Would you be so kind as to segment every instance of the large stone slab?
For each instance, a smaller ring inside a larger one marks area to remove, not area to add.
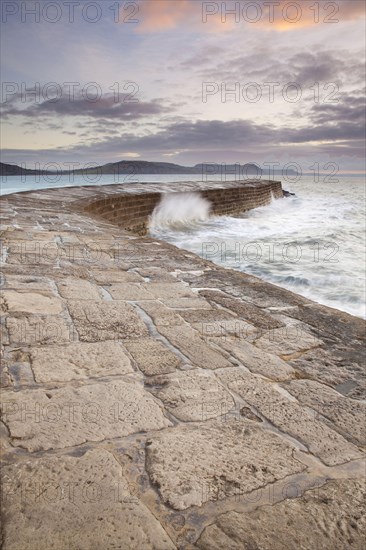
[[[81,340],[88,342],[139,337],[148,335],[147,328],[132,306],[123,301],[113,302],[70,301],[68,304],[70,314],[73,319]]]
[[[275,355],[267,353],[241,338],[229,338],[224,336],[215,339],[216,343],[228,351],[234,356],[246,367],[252,372],[260,374],[271,379],[280,381],[288,379],[294,376],[295,370],[283,360]]]
[[[299,352],[303,352],[323,345],[323,341],[316,337],[309,331],[305,329],[303,325],[299,324],[293,324],[277,329],[271,330],[256,340],[256,346],[267,352],[278,355],[288,357]]]
[[[261,308],[268,308],[282,310],[295,307],[305,303],[307,299],[288,290],[267,282],[257,277],[253,277],[245,274],[241,277],[232,277],[225,291],[234,296],[238,296],[252,303]]]
[[[6,510],[3,531],[3,550],[11,550],[66,550],[118,549],[125,550],[174,550],[175,546],[153,514],[134,495],[136,487],[128,482],[121,467],[112,454],[102,449],[87,452],[81,457],[63,456],[52,456],[39,458],[8,466],[3,468],[3,505]]]
[[[71,300],[82,300],[97,301],[102,299],[102,295],[100,291],[97,286],[85,280],[68,278],[57,283],[58,289],[60,294],[64,299]]]
[[[284,386],[292,395],[294,395],[302,405],[308,406],[331,421],[335,427],[339,429],[345,437],[350,437],[363,446],[366,444],[366,404],[343,396],[336,391],[323,384],[309,380],[295,380]]]
[[[167,283],[173,283],[177,282],[177,278],[162,266],[163,267],[139,267],[138,270],[139,274],[150,282]]]
[[[206,299],[227,309],[238,315],[240,318],[257,327],[265,329],[271,329],[283,326],[283,323],[253,304],[230,296],[222,292],[214,290],[200,290],[200,295],[206,298]]]
[[[1,292],[0,297],[0,312],[1,316],[4,316],[5,313],[6,315],[8,310],[6,302]]]
[[[10,288],[17,291],[25,290],[35,292],[33,291],[51,292],[52,289],[50,280],[44,277],[35,277],[31,275],[16,275],[6,274],[5,279],[5,288]]]
[[[212,420],[199,425],[183,425],[156,433],[147,443],[147,456],[146,467],[152,482],[158,486],[161,496],[166,503],[179,511],[194,505],[199,506],[210,500],[221,500],[228,496],[247,493],[291,474],[301,471],[306,467],[291,456],[291,446],[275,434],[264,430],[254,423],[247,420],[227,422]]]
[[[66,244],[61,247],[61,254],[62,260],[83,264],[92,267],[97,267],[103,264],[107,266],[113,264],[113,259],[111,251],[109,249],[105,250],[101,247],[100,243],[91,240],[84,244]]]
[[[105,341],[100,343],[73,343],[63,346],[50,346],[39,348],[32,348],[31,352],[32,368],[36,381],[40,383],[57,382],[64,382],[72,380],[86,380],[92,377],[100,377],[114,375],[121,375],[133,372],[130,360],[118,342]]]
[[[162,325],[159,328],[159,332],[163,335],[186,356],[190,359],[194,366],[202,368],[214,369],[218,368],[231,366],[231,363],[222,355],[211,348],[199,337],[198,333],[188,326],[177,326],[170,327]]]
[[[240,319],[233,319],[229,320],[209,322],[193,323],[191,326],[196,330],[205,341],[210,341],[219,344],[221,339],[225,339],[230,336],[238,340],[254,341],[259,331],[253,326]]]
[[[163,300],[162,301],[171,308],[180,311],[184,309],[190,310],[191,309],[202,309],[207,308],[207,310],[211,310],[211,305],[206,301],[202,300],[198,295],[193,297],[185,297],[171,298]]]
[[[353,341],[349,343],[342,342],[336,345],[319,347],[306,352],[296,359],[290,361],[292,366],[305,378],[309,378],[331,386],[336,390],[350,398],[361,400],[366,400],[366,380],[365,357],[365,347],[361,341]]]
[[[55,297],[50,295],[48,296],[41,293],[29,292],[20,292],[9,290],[4,290],[3,295],[9,312],[21,312],[33,314],[45,314],[52,315],[61,313],[63,309],[62,301]]]
[[[10,343],[14,345],[59,344],[74,341],[77,337],[72,323],[68,322],[62,317],[58,315],[22,315],[18,317],[8,317],[5,322],[8,330]]]
[[[139,302],[139,306],[152,318],[153,323],[157,326],[167,326],[167,327],[184,325],[184,321],[182,317],[174,311],[170,309],[163,304],[157,301],[143,301]]]
[[[306,302],[302,307],[290,309],[286,312],[288,316],[301,321],[309,325],[315,329],[317,333],[335,336],[346,341],[353,340],[361,340],[365,341],[365,323],[363,319],[356,317],[344,312],[330,308],[311,302]]]
[[[266,550],[313,550],[317,549],[327,550],[340,549],[364,550],[366,537],[365,490],[364,480],[350,480],[330,481],[320,488],[309,490],[300,498],[286,500],[277,504],[261,507],[253,511],[243,513],[231,512],[222,515],[204,530],[196,545],[200,550],[241,550],[245,549]]]
[[[181,360],[160,341],[149,338],[139,339],[138,340],[125,341],[124,346],[129,352],[137,364],[138,367],[145,375],[150,376],[169,373],[175,371],[177,367],[181,364]]]
[[[236,405],[231,395],[225,390],[212,373],[194,369],[189,371],[177,372],[173,375],[156,377],[147,385],[148,389],[159,399],[163,402],[165,407],[177,418],[183,421],[204,421],[208,419],[224,415]]]
[[[12,386],[12,382],[8,366],[8,361],[4,360],[4,359],[1,354],[0,357],[0,388],[6,388]]]
[[[154,300],[155,298],[144,286],[139,284],[133,283],[114,283],[105,287],[110,294],[114,300],[128,300],[133,301],[150,300]]]
[[[56,268],[50,265],[46,265],[36,264],[31,266],[27,265],[14,265],[6,266],[6,275],[13,274],[32,279],[47,278],[51,283],[53,292],[54,286],[54,281],[60,280],[67,277],[87,279],[89,278],[87,266],[68,262],[64,264],[60,260],[60,265]],[[43,288],[37,289],[36,287],[28,286],[28,288],[23,288],[23,290],[49,292],[49,287],[45,284]]]
[[[145,285],[149,292],[156,298],[171,308],[184,309],[184,308],[207,309],[211,309],[210,304],[187,286],[180,282],[170,283],[158,283],[152,282]]]
[[[123,271],[120,269],[98,270],[90,267],[89,272],[91,276],[97,283],[102,285],[114,283],[119,283],[142,282],[145,280],[139,274],[133,271]]]
[[[19,245],[11,244],[8,250],[7,264],[18,266],[23,266],[29,270],[35,266],[47,266],[58,267],[58,264],[63,253],[56,243],[52,243],[32,241],[25,241]]]
[[[361,458],[363,454],[351,443],[347,441],[339,434],[330,428],[313,414],[302,407],[296,402],[291,400],[277,390],[273,384],[264,380],[259,377],[243,371],[239,368],[223,369],[218,375],[220,380],[232,390],[239,394],[249,405],[254,407],[265,417],[276,426],[305,445],[311,453],[320,458],[325,464],[330,465],[342,464],[353,459]]]
[[[113,268],[115,266],[115,262],[111,256],[104,252],[96,254],[92,253],[89,259],[84,255],[82,251],[75,251],[75,255],[70,258],[67,251],[65,255],[61,258],[60,263],[60,268],[68,270],[72,265],[77,266],[82,266],[86,269],[93,267],[100,269],[104,269],[108,270]],[[88,250],[86,247],[84,250]]]
[[[160,429],[171,424],[164,415],[162,409],[148,392],[144,390],[140,381],[136,379],[93,384],[76,388],[68,387],[52,390],[26,390],[8,394],[2,405],[5,423],[8,427],[13,444],[34,451],[62,448],[81,444],[90,441],[100,441],[125,436],[136,432]]]
[[[146,288],[148,289],[150,293],[154,295],[155,297],[164,301],[170,298],[174,299],[177,298],[194,298],[198,296],[191,290],[189,286],[184,284],[177,280],[173,283],[159,282],[155,282],[145,283]]]
[[[210,309],[211,310],[206,309],[200,310],[202,309],[184,310],[180,311],[179,314],[183,319],[192,325],[203,325],[211,323],[215,325],[217,323],[221,323],[225,322],[226,327],[226,321],[231,321],[240,323],[240,320],[232,314],[225,310],[220,308]]]

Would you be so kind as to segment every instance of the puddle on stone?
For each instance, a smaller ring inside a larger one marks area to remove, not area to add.
[[[358,384],[356,381],[352,380],[347,380],[347,381],[337,385],[334,389],[343,395],[346,396],[352,390],[358,386]]]

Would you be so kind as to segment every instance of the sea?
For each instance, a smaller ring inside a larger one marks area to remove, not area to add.
[[[254,275],[317,302],[366,319],[365,294],[365,277],[366,253],[365,240],[366,200],[365,177],[351,176],[324,177],[320,176],[303,176],[295,181],[282,181],[283,188],[294,194],[283,199],[272,200],[271,204],[234,216],[215,217],[210,215],[210,204],[195,193],[183,193],[165,197],[150,219],[150,235],[179,247],[192,252],[219,265]],[[72,182],[70,176],[58,176],[53,179],[30,176],[0,178],[2,195],[22,191],[54,187],[68,187],[78,185],[105,185],[116,183],[115,176],[99,176],[92,182],[93,176],[87,181],[76,177]],[[182,175],[145,175],[141,176],[119,176],[119,183],[202,181],[202,176]],[[209,179],[221,181],[221,176],[217,175]]]

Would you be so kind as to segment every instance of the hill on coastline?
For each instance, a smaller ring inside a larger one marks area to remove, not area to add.
[[[269,170],[262,170],[260,174],[258,165],[252,164],[226,164],[204,163],[197,164],[192,167],[182,166],[174,163],[142,161],[138,160],[123,160],[118,162],[92,167],[73,170],[54,170],[30,169],[14,164],[4,163],[0,163],[0,176],[33,176],[31,175],[43,176],[55,174],[61,175],[76,174],[98,174],[102,175],[117,174],[128,174],[132,175],[139,174],[182,174],[203,175],[208,176],[218,174],[226,174],[228,178],[232,173],[233,177],[240,175],[244,178],[252,176],[269,175]],[[274,170],[271,174],[281,174],[281,170]],[[288,173],[296,174],[289,169]]]

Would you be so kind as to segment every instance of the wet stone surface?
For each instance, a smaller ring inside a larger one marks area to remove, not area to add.
[[[291,446],[276,435],[264,430],[255,423],[244,419],[239,422],[222,417],[215,421],[210,421],[200,426],[185,425],[173,430],[165,430],[154,436],[148,441],[147,454],[147,468],[151,481],[157,485],[163,500],[179,511],[194,505],[199,506],[211,499],[220,499],[238,494],[247,493],[294,473],[302,471],[305,467],[291,457]]]
[[[361,319],[324,307],[249,275],[222,268],[168,244],[126,231],[107,220],[113,204],[123,206],[123,193],[142,198],[146,192],[168,191],[149,183],[138,185],[52,189],[2,197],[2,261],[0,277],[2,414],[0,423],[3,488],[1,508],[3,550],[83,550],[110,549],[207,550],[364,549],[365,535],[364,475],[365,471],[365,323]],[[194,192],[192,181],[179,185]],[[239,184],[220,184],[223,191]],[[215,184],[203,184],[207,194]]]
[[[363,550],[366,533],[366,525],[364,511],[365,485],[362,481],[349,480],[345,481],[330,481],[320,488],[306,492],[304,496],[296,499],[290,499],[272,506],[265,506],[248,514],[241,514],[233,512],[220,516],[216,522],[205,529],[196,546],[202,550],[218,550],[224,548],[228,548],[232,550],[241,550],[245,548],[254,548],[258,550],[286,550],[290,548],[300,548],[306,550],[340,548],[351,548],[355,550]],[[281,524],[287,527],[280,530]]]

